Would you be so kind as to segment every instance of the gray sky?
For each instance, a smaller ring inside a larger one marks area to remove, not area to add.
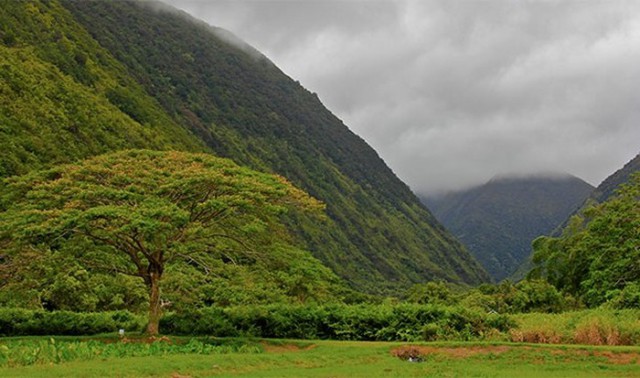
[[[640,152],[640,1],[455,1],[309,1],[240,0],[218,1],[164,0],[215,26],[224,27],[262,52],[291,77],[318,95],[325,105],[374,148],[401,179],[418,192],[436,192],[483,183],[497,174],[524,174],[555,171],[570,173],[596,185]]]

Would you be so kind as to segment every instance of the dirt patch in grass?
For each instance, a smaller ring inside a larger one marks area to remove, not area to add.
[[[625,365],[632,364],[640,364],[640,353],[636,352],[620,352],[600,351],[596,351],[593,355],[604,357],[611,363],[616,364],[621,364]]]
[[[407,360],[411,358],[420,358],[434,354],[446,355],[455,358],[465,358],[476,355],[483,354],[500,354],[510,350],[511,348],[507,346],[481,346],[459,347],[444,347],[418,346],[406,345],[391,350],[391,354],[396,357]]]
[[[159,337],[151,336],[150,337],[130,338],[125,337],[119,340],[123,343],[135,343],[150,344],[158,342],[163,342],[171,344],[173,344],[172,340],[166,336]]]
[[[101,342],[105,344],[122,343],[148,344],[151,344],[157,342],[163,342],[171,344],[175,344],[175,341],[166,336],[157,337],[153,336],[133,336],[131,337],[114,337],[92,338],[84,339],[84,341],[97,341]]]
[[[175,372],[173,373],[172,373],[170,377],[173,378],[193,378],[193,377],[189,375],[185,375]]]
[[[425,346],[405,345],[391,350],[391,355],[399,358],[403,360],[419,361],[430,355],[440,355],[455,358],[466,358],[479,355],[498,355],[515,349],[524,350],[529,350],[533,352],[547,352],[555,356],[566,356],[570,361],[572,356],[589,356],[602,357],[606,359],[608,363],[621,365],[640,364],[640,352],[619,352],[591,350],[559,349],[537,348],[526,346],[522,347],[500,346],[473,346],[445,347]]]
[[[265,342],[262,342],[261,345],[266,353],[285,353],[306,351],[311,350],[318,346],[314,344],[305,345],[285,344],[273,344]]]

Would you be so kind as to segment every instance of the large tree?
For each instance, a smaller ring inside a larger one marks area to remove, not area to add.
[[[157,334],[161,310],[160,287],[166,265],[180,258],[196,265],[202,255],[214,253],[230,258],[240,255],[249,256],[259,254],[262,247],[274,240],[288,241],[287,232],[280,222],[287,211],[293,208],[316,212],[323,208],[321,204],[279,176],[261,173],[241,167],[230,161],[203,154],[130,150],[95,157],[73,165],[65,165],[6,180],[3,185],[0,220],[2,239],[11,243],[8,250],[31,249],[63,250],[83,248],[82,259],[94,267],[141,277],[149,292],[149,334]]]

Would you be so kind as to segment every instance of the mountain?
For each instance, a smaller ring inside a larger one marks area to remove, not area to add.
[[[538,279],[545,279],[563,293],[569,294],[588,307],[592,308],[604,305],[610,308],[630,308],[637,309],[640,304],[640,243],[640,174],[631,175],[615,189],[615,193],[602,202],[589,201],[588,205],[572,216],[558,236],[545,236],[537,238],[533,243],[532,268],[527,277]]]
[[[614,194],[616,190],[621,184],[629,182],[631,175],[639,171],[640,171],[640,154],[638,154],[621,168],[609,176],[593,191],[589,197],[599,203],[601,203],[609,199]]]
[[[564,229],[568,226],[571,218],[586,208],[589,204],[605,202],[615,194],[617,188],[622,184],[628,183],[632,175],[636,172],[640,171],[640,154],[627,163],[621,168],[609,176],[589,194],[582,204],[578,207],[566,217],[550,232],[542,235],[549,235],[553,237],[560,237]],[[511,276],[510,280],[517,281],[524,279],[533,267],[530,255]]]
[[[591,185],[573,176],[537,176],[535,177],[497,177],[480,186],[439,196],[423,197],[424,202],[441,222],[464,243],[496,281],[502,280],[516,270],[521,263],[530,255],[532,239],[551,231],[580,205],[593,189]]]
[[[126,68],[105,51],[57,2],[21,2],[5,1],[0,8],[0,147],[0,177],[24,173],[47,164],[64,163],[113,150],[128,148],[174,149],[200,151],[207,149],[203,143],[171,118],[149,94],[127,73]]]
[[[2,176],[24,173],[34,169],[127,148],[170,149],[208,152],[231,159],[239,164],[265,172],[278,173],[326,204],[328,220],[322,223],[301,216],[290,221],[300,245],[359,290],[375,293],[393,293],[414,283],[437,279],[474,285],[488,280],[488,275],[459,242],[441,226],[404,183],[396,177],[374,150],[322,105],[317,96],[283,73],[266,57],[223,30],[205,24],[164,5],[155,3],[80,1],[6,2],[0,11],[0,51],[2,55],[0,93],[0,137]]]
[[[572,216],[578,214],[590,205],[594,203],[603,203],[613,196],[620,185],[628,183],[632,175],[640,170],[640,154],[639,154],[628,162],[621,168],[609,176],[598,185],[578,208],[563,220],[550,235],[556,237],[561,235],[563,229],[566,228]],[[530,264],[526,266],[530,268]]]

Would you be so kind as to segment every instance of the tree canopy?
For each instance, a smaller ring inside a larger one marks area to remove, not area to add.
[[[285,228],[281,224],[282,217],[293,208],[320,214],[323,205],[279,176],[261,173],[241,167],[230,161],[205,154],[130,150],[95,157],[76,164],[66,165],[7,179],[4,184],[1,206],[5,210],[0,216],[2,237],[15,246],[60,251],[73,249],[79,258],[94,268],[143,278],[149,294],[149,333],[157,333],[160,313],[160,284],[167,264],[180,259],[194,265],[206,265],[207,257],[213,255],[236,264],[241,259],[258,259],[265,245],[290,242]]]
[[[534,254],[533,260],[536,265],[529,277],[544,277],[559,289],[580,299],[588,306],[597,306],[606,302],[618,307],[637,307],[640,303],[640,174],[635,174],[628,183],[620,186],[616,195],[605,202],[591,206],[581,214],[574,216],[560,237],[540,237],[533,242]]]

